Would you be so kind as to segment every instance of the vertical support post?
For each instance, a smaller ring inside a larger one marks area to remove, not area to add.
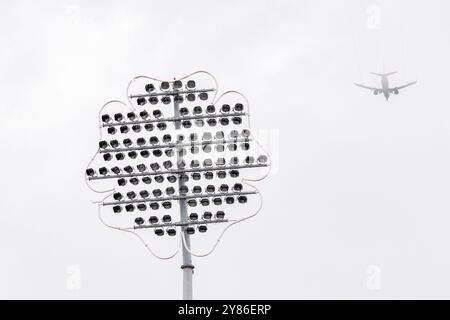
[[[183,271],[183,300],[193,300],[193,293],[192,282],[194,267],[192,263],[192,258],[190,252],[186,248],[190,249],[190,235],[186,231],[186,227],[182,226],[180,231],[184,234],[185,242],[185,246],[182,246],[182,253],[183,263],[181,267]],[[180,211],[180,221],[187,221],[188,219],[186,199],[179,199]],[[174,117],[179,117],[179,105],[175,98],[177,96],[173,96],[174,102]],[[175,149],[177,161],[183,160],[183,155],[179,153],[180,148],[176,147]],[[175,121],[175,129],[179,130],[181,126],[181,121]],[[178,178],[178,183],[179,187],[183,186],[185,182]]]

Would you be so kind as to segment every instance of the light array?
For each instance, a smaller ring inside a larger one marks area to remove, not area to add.
[[[144,231],[150,229],[157,238],[166,235],[173,237],[182,231],[189,235],[206,232],[210,225],[225,224],[236,220],[230,220],[228,212],[232,205],[245,205],[258,192],[242,184],[241,171],[265,168],[270,165],[267,154],[252,151],[257,144],[248,126],[248,106],[245,99],[227,99],[227,94],[215,101],[215,87],[210,85],[201,88],[195,79],[163,81],[148,78],[145,82],[141,79],[131,86],[128,96],[133,107],[125,111],[123,107],[102,109],[99,117],[101,134],[96,157],[86,170],[86,178],[89,184],[102,183],[110,185],[115,191],[100,204],[110,214],[125,218],[127,222],[120,228]],[[183,205],[187,208],[187,216],[183,217],[179,213]]]

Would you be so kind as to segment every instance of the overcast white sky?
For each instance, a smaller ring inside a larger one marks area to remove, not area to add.
[[[133,76],[147,75],[159,78],[180,77],[197,70],[208,70],[216,76],[221,91],[236,89],[244,93],[252,105],[252,128],[279,131],[279,147],[271,150],[278,162],[275,174],[256,185],[266,198],[261,215],[230,230],[212,256],[195,260],[194,297],[199,298],[269,299],[338,298],[450,298],[450,233],[450,169],[450,114],[447,78],[450,73],[450,26],[448,1],[334,1],[330,0],[262,1],[168,1],[4,1],[0,2],[0,113],[2,181],[0,185],[0,298],[117,298],[168,299],[181,297],[181,257],[163,262],[151,257],[134,237],[105,228],[96,218],[95,195],[84,185],[84,170],[98,142],[97,116],[100,106],[110,99],[125,99],[125,87]],[[367,73],[382,71],[383,61],[387,71],[400,71],[390,78],[394,85],[418,79],[419,83],[386,101],[352,85],[354,81],[375,85],[379,79]],[[81,272],[81,286],[77,291],[66,288],[71,265]],[[373,29],[373,18],[366,10],[375,5],[380,10]],[[379,275],[380,287],[367,286],[374,274]]]

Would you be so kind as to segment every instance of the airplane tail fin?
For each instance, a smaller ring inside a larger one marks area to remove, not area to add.
[[[372,72],[371,74],[379,76],[386,76],[386,77],[397,73],[397,71],[394,72],[386,73],[379,74],[381,73],[376,73]]]

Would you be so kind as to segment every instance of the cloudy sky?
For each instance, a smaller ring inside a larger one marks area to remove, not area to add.
[[[90,202],[97,199],[84,183],[84,170],[98,142],[97,115],[100,107],[110,99],[126,99],[126,85],[135,76],[146,75],[167,80],[205,69],[216,76],[221,91],[235,89],[244,93],[252,105],[252,128],[271,131],[273,138],[264,142],[275,160],[273,174],[257,185],[265,200],[261,215],[230,230],[212,256],[195,260],[194,295],[198,299],[409,298],[450,298],[449,252],[450,194],[450,115],[447,78],[450,73],[449,1],[366,1],[362,0],[242,1],[169,1],[2,1],[0,5],[0,131],[2,179],[0,186],[0,298],[115,298],[168,299],[181,297],[181,258],[159,262],[132,236],[108,229],[98,221],[96,207]],[[381,72],[384,64],[385,71],[400,71],[390,79],[395,86],[417,79],[419,83],[392,97],[388,103],[364,89],[353,86],[353,81],[376,86],[379,80],[368,72]],[[71,286],[74,275],[80,285]]]

